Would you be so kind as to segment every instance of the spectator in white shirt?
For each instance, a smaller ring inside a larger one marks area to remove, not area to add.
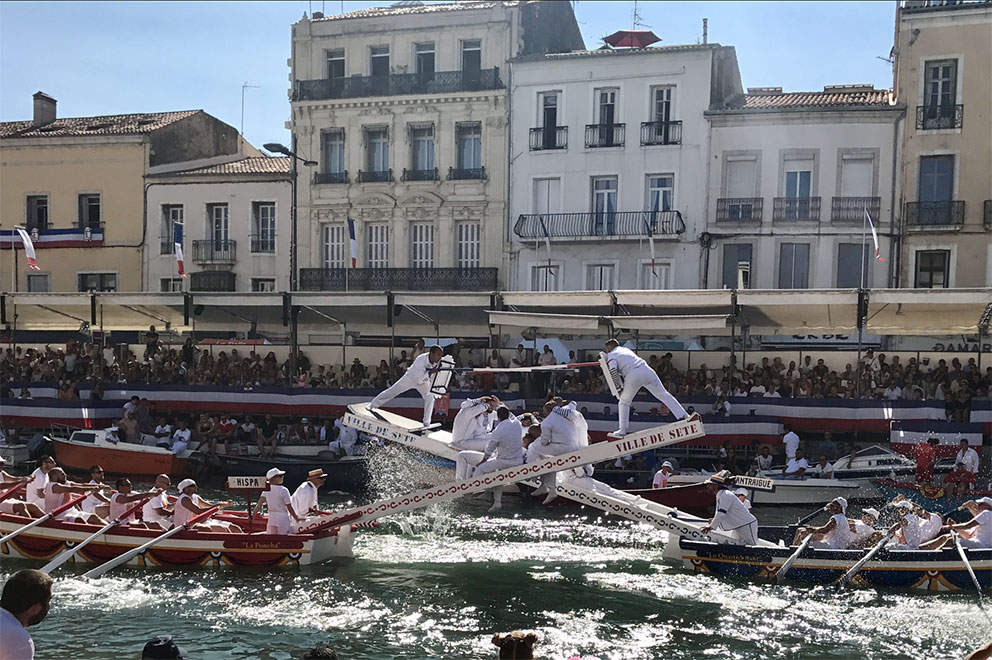
[[[828,462],[826,455],[821,455],[818,462],[805,473],[810,476],[826,479],[831,479],[833,476],[833,465]]]
[[[809,467],[808,463],[804,457],[804,453],[801,449],[797,449],[796,457],[789,459],[783,471],[783,477],[786,479],[800,480],[804,478],[804,474]]]
[[[902,389],[898,385],[894,383],[890,383],[883,392],[883,396],[885,400],[892,401],[898,400],[902,398]]]
[[[177,455],[183,452],[187,448],[191,438],[191,432],[187,427],[187,423],[183,420],[178,423],[178,429],[172,434],[173,441],[169,451]]]
[[[798,448],[800,443],[800,438],[792,429],[791,424],[784,424],[783,429],[785,433],[782,440],[785,446],[785,454],[786,460],[796,457]]]
[[[979,470],[980,462],[980,458],[977,452],[969,446],[969,440],[962,438],[959,444],[959,451],[955,458],[955,466],[959,463],[963,464],[966,470],[976,476]]]

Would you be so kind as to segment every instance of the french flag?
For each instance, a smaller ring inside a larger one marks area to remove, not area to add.
[[[873,241],[875,249],[875,258],[879,261],[884,261],[880,254],[880,250],[876,227],[866,207],[865,212],[866,219],[871,231]]]
[[[177,264],[177,271],[180,276],[184,278],[187,276],[184,271],[183,240],[183,223],[174,223],[174,248]]]
[[[29,234],[23,227],[15,227],[21,239],[22,244],[24,248],[26,259],[29,269],[34,270],[40,270],[40,269],[36,261],[36,254],[33,243]]]
[[[353,219],[349,217],[347,221],[349,236],[350,249],[352,268],[357,270],[357,246],[355,224]]]

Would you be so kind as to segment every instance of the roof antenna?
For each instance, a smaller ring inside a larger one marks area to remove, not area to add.
[[[651,27],[643,24],[642,19],[638,11],[638,1],[634,0],[633,6],[632,25],[632,30],[637,30],[639,26],[644,27]]]
[[[702,18],[702,43],[707,45],[708,41],[708,18]]]
[[[246,81],[242,84],[241,103],[241,117],[240,132],[242,139],[244,136],[244,125],[245,103],[245,93],[246,89],[251,88],[262,88],[256,85],[251,85]]]

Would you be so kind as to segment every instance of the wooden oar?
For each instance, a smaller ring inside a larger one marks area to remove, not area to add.
[[[208,510],[195,516],[182,525],[171,529],[143,544],[85,573],[83,577],[92,578],[97,578],[116,567],[129,561],[134,557],[156,544],[180,532],[190,528],[197,523],[210,517],[221,510],[221,506],[214,506]]]
[[[868,551],[866,555],[857,562],[834,583],[839,588],[843,588],[849,580],[853,578],[861,569],[895,534],[898,530],[898,525],[893,525],[885,536],[872,548]]]
[[[818,515],[827,510],[824,508],[820,508],[807,516],[798,521],[795,525],[800,527]]]
[[[47,521],[55,516],[79,503],[87,497],[90,493],[85,493],[70,501],[58,507],[51,512],[13,531],[0,539],[0,544],[4,543],[18,536],[22,533]]]
[[[23,483],[18,483],[11,488],[1,494],[0,495],[0,501],[4,501],[12,496],[26,484]]]
[[[152,496],[150,496],[141,500],[116,519],[108,523],[103,527],[69,550],[64,552],[40,569],[46,573],[50,573],[73,557],[77,552],[113,527],[119,525],[145,504],[144,503]]]
[[[785,576],[795,561],[806,548],[812,539],[813,534],[808,534],[799,545],[797,549],[782,565],[776,573],[773,579],[776,582]]]

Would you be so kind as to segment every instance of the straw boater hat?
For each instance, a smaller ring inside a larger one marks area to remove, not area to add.
[[[710,476],[705,482],[715,484],[725,487],[730,487],[732,484],[732,476],[728,470],[722,470]]]
[[[328,476],[322,469],[319,468],[308,471],[308,479],[311,480],[319,478],[325,478]]]

